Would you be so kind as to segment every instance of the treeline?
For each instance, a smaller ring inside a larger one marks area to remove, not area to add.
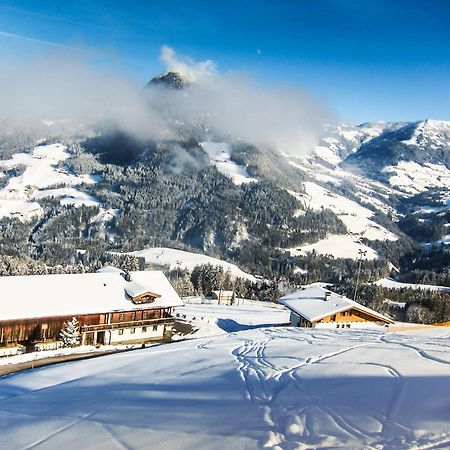
[[[227,290],[235,293],[236,298],[245,298],[254,300],[276,302],[283,294],[280,289],[281,286],[279,282],[264,280],[263,279],[254,281],[247,279],[233,276],[230,270],[225,271],[222,266],[209,264],[202,264],[194,267],[192,271],[177,269],[171,270],[168,274],[170,280],[176,291],[181,297],[198,296],[211,296],[213,291]]]
[[[0,276],[36,275],[57,274],[86,273],[91,273],[106,266],[113,266],[121,269],[125,271],[133,271],[144,270],[145,264],[145,259],[131,255],[121,255],[105,253],[99,254],[86,252],[78,255],[78,261],[71,264],[66,264],[48,265],[40,261],[36,261],[29,258],[21,258],[14,256],[4,255],[0,255]]]

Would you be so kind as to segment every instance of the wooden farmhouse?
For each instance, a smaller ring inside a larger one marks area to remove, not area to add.
[[[14,276],[0,277],[0,347],[23,345],[31,352],[36,348],[45,348],[44,344],[58,341],[65,322],[70,321],[74,316],[80,323],[81,345],[139,343],[163,340],[170,337],[174,319],[174,308],[184,305],[163,273],[159,271],[142,271],[126,273],[116,268],[105,268],[96,273],[51,275]]]
[[[290,318],[291,326],[323,328],[367,328],[378,327],[395,323],[391,319],[344,296],[339,295],[320,286],[310,286],[280,298],[279,302],[284,305],[291,311]]]

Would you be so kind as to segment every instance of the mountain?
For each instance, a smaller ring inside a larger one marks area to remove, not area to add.
[[[321,140],[308,156],[295,157],[280,153],[275,147],[249,144],[234,136],[217,135],[203,124],[199,127],[177,122],[178,134],[164,140],[138,138],[121,131],[91,130],[87,133],[48,135],[43,131],[36,135],[2,129],[0,147],[0,252],[6,257],[38,262],[50,266],[82,263],[86,265],[101,264],[110,252],[136,252],[147,248],[168,247],[203,253],[238,264],[244,271],[270,279],[282,277],[292,283],[322,280],[334,282],[354,277],[362,250],[364,257],[362,280],[387,277],[395,266],[403,281],[446,284],[450,279],[446,265],[448,250],[440,245],[449,241],[447,232],[450,192],[450,122],[426,120],[422,122],[366,123],[361,125],[331,124],[325,126]],[[179,89],[187,84],[181,75],[169,72],[151,80],[150,84],[163,84]],[[0,273],[8,273],[9,260],[0,265]]]
[[[447,171],[450,164],[450,122],[429,120],[420,122],[408,123],[400,127],[383,131],[380,135],[362,144],[357,151],[347,157],[345,162],[362,168],[373,176],[390,178],[389,174],[393,172],[397,175],[407,172],[408,163],[413,163],[424,168],[428,168]],[[414,170],[417,166],[410,166],[410,172]]]
[[[169,71],[162,74],[151,79],[147,84],[148,87],[153,85],[158,86],[163,86],[172,88],[177,89],[182,89],[189,85],[189,83],[183,75],[177,72]]]

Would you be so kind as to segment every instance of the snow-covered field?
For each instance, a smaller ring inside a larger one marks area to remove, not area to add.
[[[243,299],[236,299],[237,304],[231,306],[223,304],[219,305],[217,300],[204,300],[194,297],[195,298],[183,299],[185,306],[176,308],[176,317],[189,322],[193,325],[196,330],[194,334],[188,337],[196,338],[211,335],[222,334],[228,332],[240,331],[257,327],[287,324],[289,320],[290,313],[284,306],[271,303],[265,303]]]
[[[144,258],[146,263],[159,266],[169,266],[171,270],[178,267],[191,271],[196,265],[207,264],[217,265],[223,267],[224,271],[230,270],[235,277],[239,277],[255,281],[255,277],[243,271],[236,265],[222,260],[198,253],[189,252],[165,247],[156,247],[132,252],[129,254]]]
[[[70,157],[66,147],[62,143],[36,146],[31,153],[17,153],[9,160],[0,161],[0,175],[6,176],[3,172],[19,166],[25,167],[22,174],[10,178],[6,186],[0,190],[0,217],[17,217],[24,220],[42,213],[42,208],[35,200],[45,197],[62,197],[61,204],[73,204],[77,206],[83,204],[90,206],[98,204],[97,200],[73,188],[45,189],[56,185],[73,186],[85,183],[92,184],[96,182],[95,177],[91,176],[79,176],[69,173],[57,165]]]
[[[292,256],[299,256],[304,255],[308,252],[316,251],[316,253],[323,255],[330,255],[336,258],[350,258],[355,260],[359,258],[359,250],[367,252],[364,259],[371,260],[378,258],[377,252],[366,245],[358,242],[359,241],[352,236],[348,235],[330,235],[330,236],[313,244],[302,245],[294,248],[284,249],[289,251]]]
[[[318,254],[331,255],[337,258],[348,258],[357,259],[359,256],[359,250],[367,251],[366,259],[372,260],[378,257],[377,252],[365,245],[360,243],[360,240],[364,238],[370,240],[387,240],[394,241],[399,238],[395,235],[370,219],[374,214],[371,210],[354,201],[334,193],[327,189],[313,182],[304,182],[305,193],[301,194],[290,192],[304,203],[306,208],[310,208],[317,210],[324,208],[330,209],[335,212],[345,225],[349,233],[348,235],[332,235],[318,242],[301,246],[300,249],[288,249],[293,254],[302,254],[315,250]]]
[[[204,150],[208,153],[212,164],[216,167],[218,171],[231,178],[235,184],[239,185],[244,183],[257,182],[258,179],[249,176],[245,167],[239,165],[232,161],[231,158],[232,149],[230,145],[226,143],[210,142],[202,142],[200,144]]]
[[[401,161],[395,166],[388,166],[383,171],[390,174],[389,181],[390,185],[409,194],[417,194],[431,188],[450,188],[450,170],[442,164],[435,164],[427,163],[420,165],[412,161]]]
[[[396,281],[390,278],[384,278],[375,282],[375,284],[383,287],[395,289],[400,289],[405,288],[416,289],[436,291],[450,291],[450,287],[433,285],[406,283]]]
[[[387,334],[371,331],[278,328],[260,328],[171,344],[79,362],[68,363],[24,372],[0,378],[0,426],[3,448],[127,449],[138,448],[179,449],[325,448],[380,449],[447,448],[450,444],[450,358],[449,331],[426,331],[403,334]]]

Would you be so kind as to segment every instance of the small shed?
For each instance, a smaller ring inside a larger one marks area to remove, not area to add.
[[[235,295],[234,291],[226,290],[213,290],[212,293],[212,299],[216,299],[220,302],[230,302],[233,298]]]

